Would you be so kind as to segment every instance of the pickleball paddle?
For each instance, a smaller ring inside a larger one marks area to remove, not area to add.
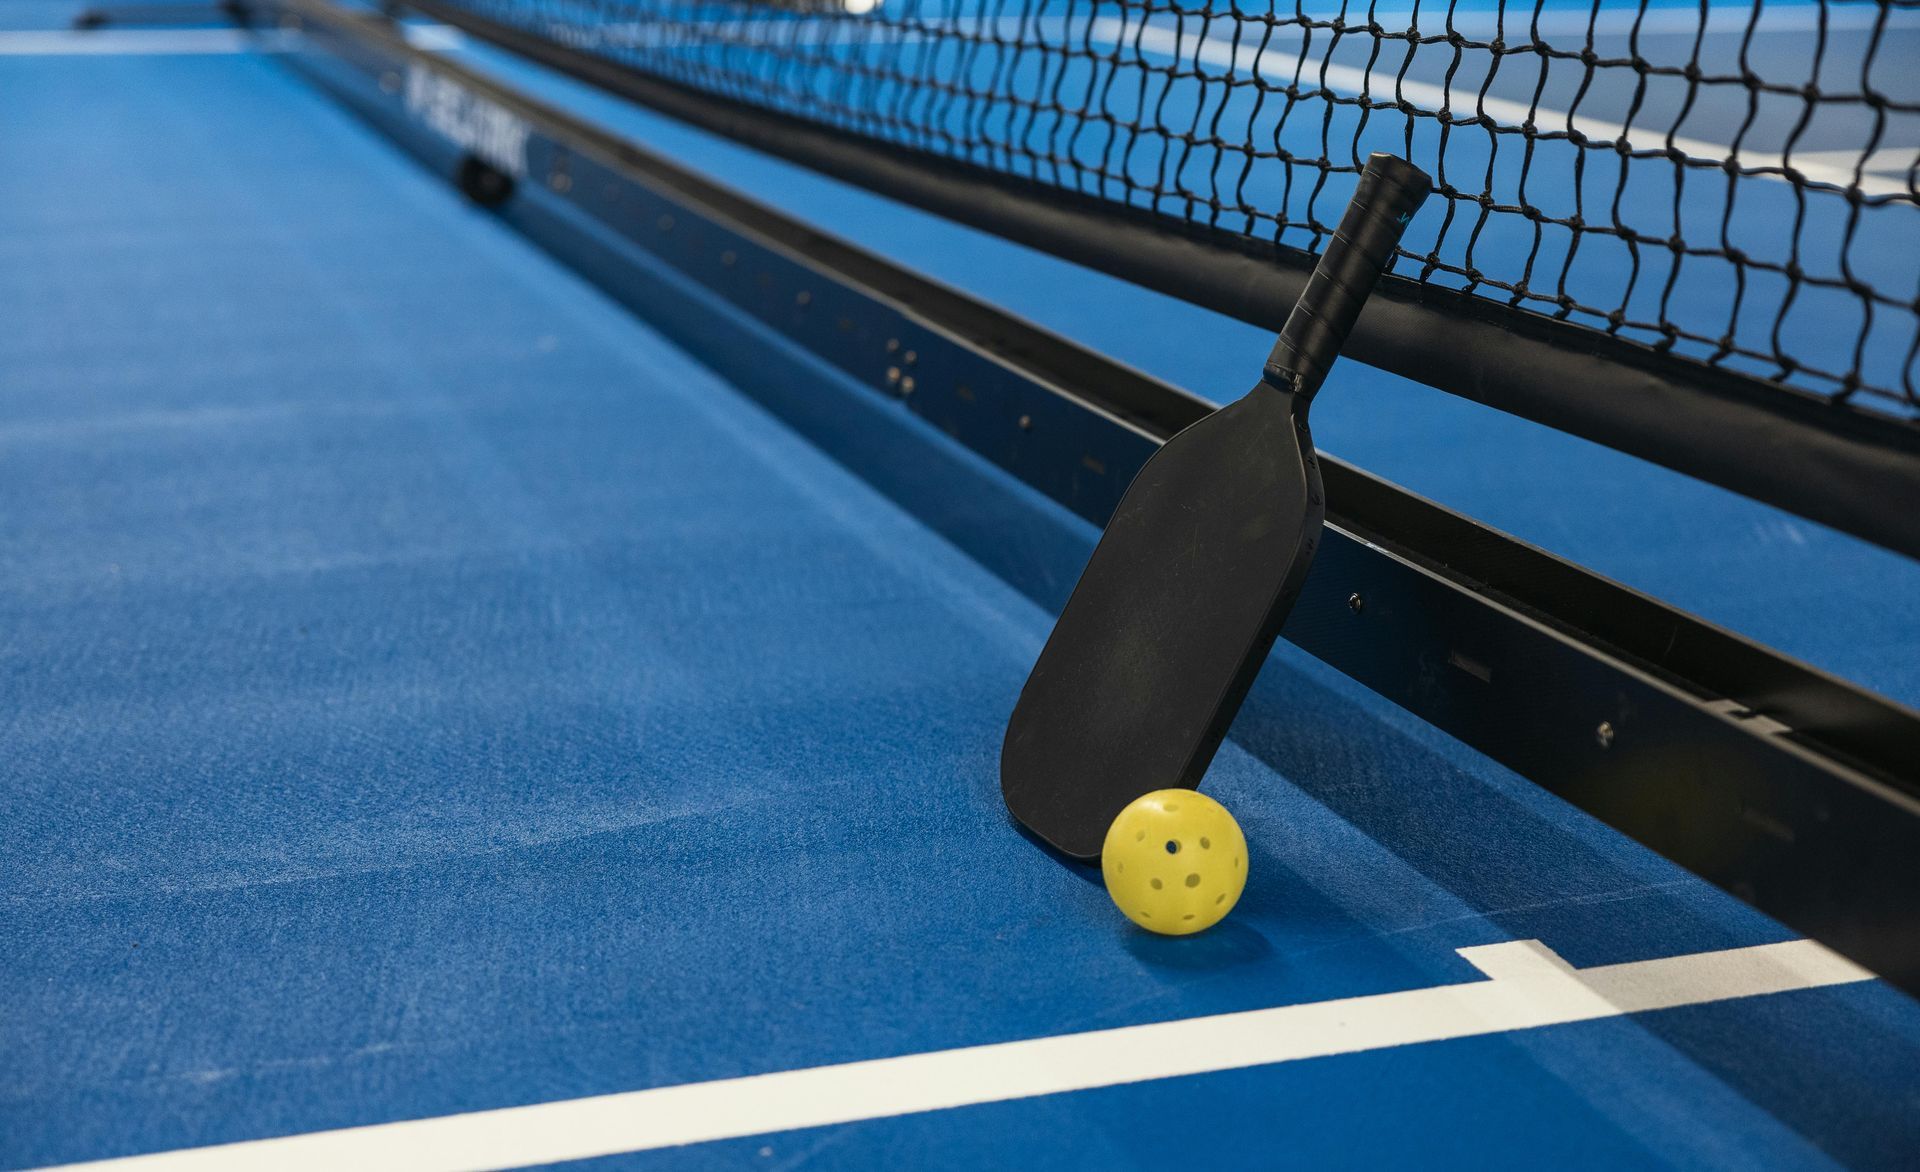
[[[1252,391],[1172,436],[1143,466],[1118,505],[1025,685],[1008,725],[1001,756],[1002,791],[1010,813],[1038,837],[1075,859],[1097,859],[1109,824],[1129,802],[1155,789],[1197,787],[1269,651],[1308,572],[1325,517],[1321,481],[1307,422],[1309,405],[1431,183],[1426,173],[1400,158],[1374,153]]]

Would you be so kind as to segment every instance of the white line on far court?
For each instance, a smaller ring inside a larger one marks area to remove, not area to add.
[[[68,30],[0,32],[0,56],[72,56],[225,55],[260,51],[262,46],[245,33],[229,28],[158,30]]]
[[[1301,69],[1303,82],[1321,79],[1327,88],[1351,96],[1367,93],[1382,101],[1397,96],[1432,111],[1448,106],[1460,117],[1481,113],[1512,127],[1531,121],[1543,130],[1576,130],[1590,139],[1605,142],[1626,139],[1631,150],[1676,150],[1690,158],[1718,162],[1733,154],[1731,146],[1645,128],[1632,128],[1585,114],[1570,114],[1491,96],[1482,97],[1475,86],[1450,91],[1448,86],[1397,78],[1390,64],[1371,70],[1322,62]],[[1184,34],[1160,25],[1101,18],[1092,23],[1092,38],[1110,47],[1127,46],[1177,60],[1197,60],[1245,74],[1257,68],[1265,77],[1290,79],[1297,58],[1274,48],[1257,55],[1257,43],[1236,45],[1230,33]],[[1843,188],[1856,185],[1852,162],[1835,162],[1830,155],[1795,151],[1790,166],[1809,179]],[[1866,171],[1856,184],[1863,194],[1877,196],[1907,194],[1904,177],[1892,178]],[[1743,147],[1736,158],[1747,168],[1777,168],[1789,165],[1787,157]]]
[[[209,56],[285,52],[291,47],[290,34],[277,30],[250,32],[229,28],[202,28],[194,29],[157,29],[48,30],[0,32],[0,56]],[[427,52],[451,52],[463,48],[466,40],[458,30],[446,25],[410,24],[401,26],[408,43]]]
[[[1489,980],[833,1065],[486,1111],[151,1154],[64,1167],[132,1172],[237,1172],[242,1169],[461,1172],[562,1162],[683,1145],[1556,1025],[1697,1004],[1870,980],[1872,974],[1808,940],[1577,969],[1534,939],[1459,949]]]

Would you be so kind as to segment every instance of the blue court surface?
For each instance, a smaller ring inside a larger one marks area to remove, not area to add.
[[[1241,817],[1251,846],[1248,894],[1222,927],[1183,941],[1143,935],[1114,911],[1094,874],[1065,867],[1010,829],[996,781],[1003,723],[1054,617],[904,507],[414,163],[256,43],[211,30],[125,30],[81,53],[1,1],[0,155],[0,1060],[0,1167],[128,1160],[124,1168],[719,1167],[1912,1167],[1920,1158],[1920,1006],[1282,644],[1252,706],[1207,783]],[[1320,395],[1323,446],[1420,491],[1909,703],[1920,698],[1920,580],[1910,562],[1568,438],[1346,363]],[[851,193],[464,45],[459,54],[794,211],[1213,398],[1243,390],[1269,343],[1254,331]],[[1011,536],[1074,566],[1095,532],[879,401],[849,423],[962,486]]]

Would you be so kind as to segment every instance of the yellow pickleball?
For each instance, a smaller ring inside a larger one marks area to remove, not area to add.
[[[1249,860],[1244,834],[1229,811],[1218,802],[1192,789],[1166,789],[1145,794],[1125,807],[1110,826],[1102,850],[1102,869],[1108,893],[1120,910],[1139,926],[1162,935],[1188,935],[1216,924],[1233,908],[1244,890]]]

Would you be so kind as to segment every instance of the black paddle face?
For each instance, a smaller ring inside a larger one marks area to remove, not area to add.
[[[1002,792],[1010,812],[1034,833],[1071,857],[1097,859],[1108,827],[1124,806],[1145,793],[1168,787],[1197,787],[1277,635],[1306,577],[1324,520],[1320,477],[1306,423],[1308,406],[1431,185],[1428,176],[1402,159],[1379,153],[1369,158],[1340,224],[1322,252],[1252,392],[1175,435],[1147,462],[1126,492],[1028,680],[1008,726],[1001,757]]]
[[[1008,727],[1001,758],[1002,791],[1009,811],[1032,832],[1071,857],[1098,858],[1107,828],[1126,804],[1152,789],[1198,784],[1281,627],[1308,571],[1324,518],[1320,478],[1302,405],[1290,394],[1264,382],[1243,398],[1196,422],[1166,443],[1143,467],[1122,499],[1026,684]]]

